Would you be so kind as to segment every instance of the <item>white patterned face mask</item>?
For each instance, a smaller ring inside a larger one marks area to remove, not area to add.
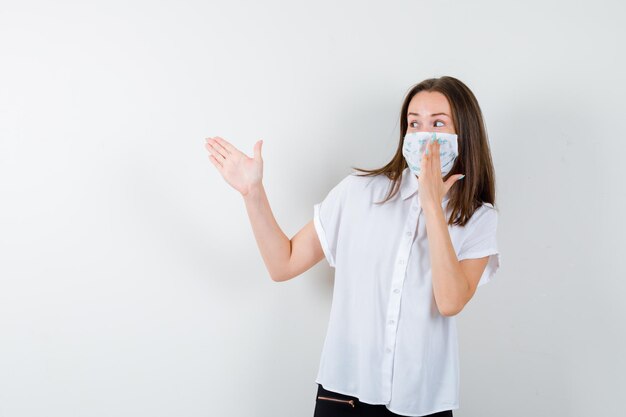
[[[429,141],[438,141],[440,144],[440,157],[442,177],[449,173],[458,155],[458,146],[456,134],[438,132],[412,132],[405,134],[402,151],[404,156],[410,169],[414,174],[419,175],[421,161]]]

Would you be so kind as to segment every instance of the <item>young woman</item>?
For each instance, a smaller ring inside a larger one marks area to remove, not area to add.
[[[342,179],[313,210],[313,219],[290,239],[281,230],[272,214],[262,183],[261,140],[255,144],[253,158],[248,157],[221,137],[207,139],[210,160],[225,180],[243,196],[256,240],[268,271],[274,281],[285,281],[300,275],[325,257],[336,273],[329,324],[316,381],[318,385],[314,417],[343,416],[452,416],[452,410],[459,408],[459,370],[456,316],[472,298],[477,288],[491,280],[501,264],[496,239],[497,219],[494,170],[482,114],[476,98],[465,84],[452,76],[423,80],[408,91],[400,112],[401,131],[396,153],[388,164],[377,170],[357,169]]]

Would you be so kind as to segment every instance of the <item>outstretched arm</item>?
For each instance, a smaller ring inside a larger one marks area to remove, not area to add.
[[[211,161],[226,181],[242,195],[257,244],[271,279],[275,281],[284,281],[299,275],[310,268],[325,257],[311,220],[291,239],[282,231],[273,214],[265,191],[262,182],[262,173],[263,163],[261,155],[262,140],[255,143],[254,158],[250,158],[221,137],[207,138],[206,147],[211,153],[210,157]]]

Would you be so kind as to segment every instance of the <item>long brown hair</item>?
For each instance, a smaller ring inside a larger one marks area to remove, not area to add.
[[[495,207],[495,175],[485,126],[481,110],[475,96],[465,84],[454,77],[443,76],[439,78],[427,79],[411,87],[405,97],[400,111],[400,138],[396,152],[391,161],[381,168],[370,170],[352,167],[355,170],[366,173],[357,176],[367,176],[384,175],[392,181],[390,191],[384,200],[374,204],[381,204],[391,199],[399,190],[403,171],[408,165],[402,153],[404,138],[408,127],[407,114],[410,101],[420,91],[438,92],[444,95],[450,104],[454,127],[459,139],[458,144],[459,155],[449,173],[443,177],[443,181],[456,174],[465,174],[464,178],[456,182],[449,190],[448,208],[452,210],[447,224],[463,226],[468,222],[475,210],[485,202]]]

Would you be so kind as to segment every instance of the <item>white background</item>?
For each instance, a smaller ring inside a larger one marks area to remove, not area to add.
[[[0,417],[105,416],[313,416],[315,379],[331,304],[333,272],[325,260],[297,278],[280,284],[271,281],[257,248],[241,196],[225,182],[208,159],[204,137],[220,135],[251,156],[253,143],[263,138],[264,182],[277,223],[290,238],[313,217],[313,207],[353,166],[375,168],[387,162],[397,146],[400,104],[409,87],[425,78],[450,74],[464,81],[476,95],[484,111],[495,165],[502,267],[493,282],[482,288],[458,316],[461,348],[461,406],[455,417],[619,415],[626,379],[624,218],[626,199],[624,182],[625,8],[622,1],[369,1],[169,1],[32,2],[0,1]]]

